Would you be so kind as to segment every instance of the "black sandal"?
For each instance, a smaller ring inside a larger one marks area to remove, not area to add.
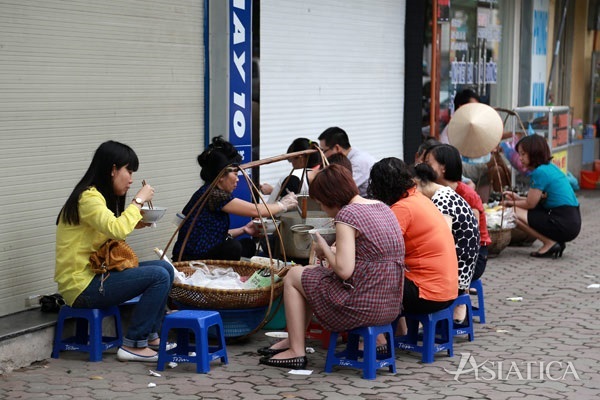
[[[388,353],[388,346],[389,345],[386,344],[382,345],[376,346],[376,354],[381,356],[382,355],[387,355]]]
[[[277,367],[293,369],[305,369],[307,365],[307,360],[306,356],[300,356],[302,357],[297,357],[285,359],[275,359],[267,357],[261,357],[258,363],[270,366]]]
[[[269,347],[262,347],[257,350],[257,352],[261,355],[270,357],[274,355],[282,352],[288,350],[288,348],[282,349],[273,349]]]

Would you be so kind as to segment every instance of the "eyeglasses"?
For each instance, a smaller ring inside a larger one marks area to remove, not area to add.
[[[322,149],[323,153],[326,154],[327,152],[333,150],[331,149],[333,148],[330,147]]]

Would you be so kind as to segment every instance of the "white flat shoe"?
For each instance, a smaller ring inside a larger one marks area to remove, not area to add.
[[[128,361],[149,362],[158,362],[158,354],[151,356],[146,356],[135,354],[123,348],[119,348],[117,355],[117,360],[124,362]]]

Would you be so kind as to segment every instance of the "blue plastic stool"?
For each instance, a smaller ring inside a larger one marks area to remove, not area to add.
[[[453,331],[452,329],[453,336],[468,335],[468,341],[474,341],[473,313],[470,296],[467,292],[457,297],[457,298],[451,306],[453,314],[455,307],[462,304],[466,305],[467,310],[465,319],[463,323],[459,323],[453,322]]]
[[[141,296],[142,295],[139,295],[126,301],[120,304],[121,305],[126,305],[135,304],[139,303]]]
[[[395,356],[393,341],[394,336],[391,324],[380,326],[360,327],[347,332],[348,340],[345,351],[336,353],[336,345],[339,332],[331,332],[325,368],[325,373],[330,373],[334,365],[346,366],[363,369],[363,379],[372,380],[376,378],[376,372],[378,368],[388,367],[390,372],[396,373]],[[380,334],[385,334],[388,342],[387,349],[387,354],[377,354],[376,347],[376,337]],[[359,339],[362,335],[365,349],[361,351],[358,349]]]
[[[56,327],[52,354],[52,358],[59,358],[60,351],[69,350],[88,352],[90,361],[96,362],[102,360],[102,351],[121,346],[122,342],[122,329],[119,308],[115,306],[104,309],[95,309],[73,308],[65,305],[60,310]],[[113,317],[115,326],[116,333],[116,337],[106,337],[102,336],[102,322],[105,317]],[[76,318],[76,335],[62,340],[64,325],[65,321],[71,318]]]
[[[486,323],[485,314],[484,296],[483,287],[481,279],[471,282],[470,287],[477,290],[477,306],[472,306],[473,313],[473,317],[479,317],[479,323],[484,324]]]
[[[449,357],[453,357],[453,338],[452,334],[453,324],[453,315],[452,306],[430,314],[405,314],[408,331],[407,335],[401,336],[395,338],[395,346],[400,349],[422,353],[422,363],[432,363],[434,360],[434,354],[438,352],[446,350]],[[419,335],[419,321],[423,326],[423,333]],[[421,345],[417,344],[421,341]]]
[[[164,319],[162,326],[157,369],[163,372],[165,364],[169,362],[184,363],[196,363],[196,373],[208,373],[210,369],[210,362],[219,358],[224,364],[228,364],[223,324],[220,314],[216,311],[194,310],[181,310],[167,315]],[[177,347],[167,351],[166,346],[170,329],[175,329],[177,333]],[[208,346],[208,331],[211,326],[216,326],[218,346]],[[194,332],[195,342],[194,346],[189,344],[189,330]],[[189,356],[190,352],[195,352],[195,355]]]

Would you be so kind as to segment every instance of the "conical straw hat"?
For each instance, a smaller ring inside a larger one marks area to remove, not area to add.
[[[481,103],[468,103],[460,107],[453,115],[448,126],[448,137],[449,143],[458,149],[461,155],[472,158],[480,157],[489,153],[500,143],[503,130],[503,124],[501,118],[496,110],[489,106]]]

